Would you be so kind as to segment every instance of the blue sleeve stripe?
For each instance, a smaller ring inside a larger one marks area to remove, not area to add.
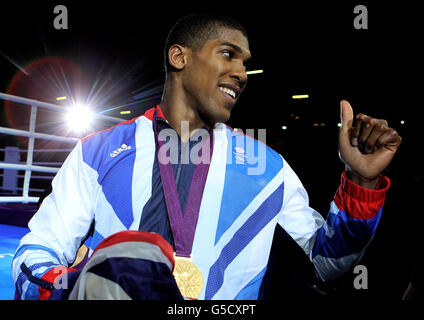
[[[361,220],[348,217],[346,213],[341,210],[336,214],[329,212],[326,223],[327,232],[324,226],[317,230],[317,234],[314,246],[312,252],[312,259],[318,255],[328,258],[333,258],[338,259],[352,254],[361,252],[372,238],[374,234],[382,213],[383,208],[382,207],[374,218],[367,220]]]
[[[102,240],[104,240],[104,238],[100,233],[95,230],[94,231],[90,245],[90,249],[94,251],[95,249]]]
[[[21,297],[22,295],[22,287],[23,285],[28,279],[27,275],[24,272],[20,272],[15,285],[15,290],[16,288],[17,294]],[[53,267],[58,265],[52,262],[46,262],[44,263],[38,263],[31,266],[27,268],[32,272],[42,267]],[[48,268],[41,274],[43,274],[50,270],[52,268]]]
[[[14,259],[18,258],[20,256],[27,250],[43,250],[47,252],[56,259],[60,263],[61,261],[55,251],[50,248],[40,245],[30,244],[27,244],[20,246],[16,253]]]

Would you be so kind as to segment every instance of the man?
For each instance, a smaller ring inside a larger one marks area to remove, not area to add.
[[[26,299],[49,298],[55,291],[51,284],[57,280],[56,268],[72,264],[81,241],[86,235],[94,218],[95,228],[90,250],[91,258],[78,278],[70,298],[181,298],[171,275],[172,270],[183,297],[203,299],[256,299],[266,268],[274,232],[277,222],[299,244],[312,261],[320,278],[324,280],[336,278],[351,268],[361,257],[376,229],[390,182],[381,174],[391,161],[401,142],[401,138],[386,122],[359,114],[353,127],[353,110],[347,101],[341,103],[342,126],[339,135],[340,157],[346,167],[326,221],[308,205],[308,196],[300,181],[283,157],[260,142],[235,132],[224,124],[247,82],[245,64],[251,57],[246,31],[233,19],[206,15],[193,15],[181,19],[169,33],[165,49],[167,77],[161,104],[137,118],[82,139],[69,156],[53,181],[53,191],[29,224],[31,232],[22,239],[12,264],[17,298]],[[263,151],[257,162],[265,163],[264,170],[255,173],[250,149]],[[166,159],[174,159],[173,144],[177,147],[177,160],[167,164]],[[136,259],[137,267],[128,268]],[[119,283],[119,289],[109,283]]]

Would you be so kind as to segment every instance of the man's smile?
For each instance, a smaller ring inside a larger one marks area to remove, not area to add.
[[[225,97],[226,100],[230,106],[232,108],[235,104],[241,92],[240,86],[239,88],[238,86],[231,84],[220,84],[219,86],[219,90],[222,92]]]

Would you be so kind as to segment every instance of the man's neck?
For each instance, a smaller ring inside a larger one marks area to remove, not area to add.
[[[165,117],[168,122],[177,132],[181,138],[182,141],[185,142],[190,138],[194,131],[205,126],[206,125],[195,108],[191,107],[185,100],[175,94],[173,94],[165,89],[165,91],[161,102],[160,107]],[[183,121],[188,122],[189,130],[182,130]]]

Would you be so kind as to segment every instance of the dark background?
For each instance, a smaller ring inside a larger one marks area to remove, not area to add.
[[[351,101],[355,113],[363,113],[388,120],[404,139],[401,148],[385,174],[392,180],[380,226],[361,263],[368,268],[369,290],[354,290],[353,272],[321,288],[332,296],[400,300],[407,286],[414,261],[419,257],[423,220],[419,202],[422,195],[421,125],[422,45],[422,21],[418,7],[410,3],[354,1],[337,4],[329,2],[264,2],[191,2],[103,1],[46,1],[38,2],[2,2],[0,25],[0,92],[13,94],[59,104],[54,97],[67,94],[60,75],[50,76],[62,83],[62,87],[51,85],[54,81],[38,76],[37,70],[45,70],[58,65],[75,74],[75,78],[68,74],[71,86],[75,84],[86,95],[92,87],[104,96],[93,105],[95,110],[111,116],[124,117],[118,113],[124,108],[104,112],[112,108],[132,104],[124,109],[133,111],[125,118],[133,118],[159,103],[163,76],[163,48],[168,31],[179,18],[189,13],[216,12],[227,14],[240,21],[247,30],[253,59],[250,69],[263,69],[265,73],[250,76],[247,87],[234,110],[228,125],[243,129],[267,129],[267,142],[283,155],[298,175],[309,193],[311,206],[325,216],[338,185],[343,167],[337,155],[337,140],[340,99]],[[277,230],[269,269],[263,285],[264,298],[293,299],[323,297],[308,286],[314,283],[309,263],[300,251],[281,230]],[[7,105],[0,100],[0,125],[27,129],[27,109],[19,105]],[[368,30],[357,30],[353,27],[354,7],[361,4],[368,8]],[[68,8],[68,30],[55,30],[53,8],[60,3]],[[40,111],[37,130],[41,132],[57,132],[59,123],[48,113]],[[27,141],[0,135],[0,146],[15,144],[25,148]],[[292,94],[310,94],[307,100],[292,100]],[[16,65],[31,73],[26,76]],[[46,61],[45,57],[57,57]],[[313,123],[326,124],[317,127]]]

